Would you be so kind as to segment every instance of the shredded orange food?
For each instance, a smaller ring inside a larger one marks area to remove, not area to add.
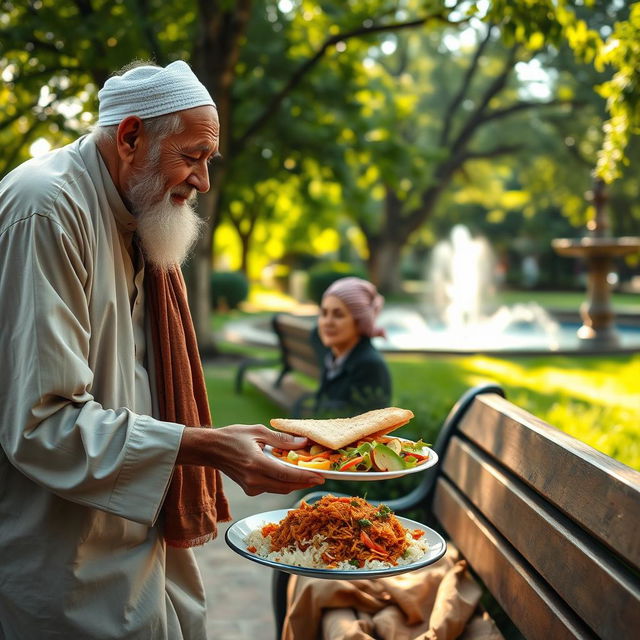
[[[340,562],[347,562],[362,568],[367,560],[379,560],[395,565],[409,545],[406,536],[406,530],[391,511],[384,505],[374,506],[357,497],[338,497],[327,495],[317,502],[310,505],[302,501],[300,508],[290,511],[278,525],[269,524],[264,526],[261,532],[264,537],[271,534],[271,551],[277,551],[294,545],[304,552],[311,544],[318,546],[324,541],[329,546],[322,555],[322,559],[330,568]],[[316,536],[323,537],[319,541]]]

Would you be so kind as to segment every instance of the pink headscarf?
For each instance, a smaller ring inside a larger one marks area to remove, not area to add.
[[[376,287],[371,283],[363,279],[355,277],[346,277],[334,281],[326,290],[323,295],[323,299],[328,296],[334,296],[338,298],[345,304],[356,321],[359,330],[361,334],[369,337],[384,336],[386,332],[382,328],[375,326],[375,321],[384,304],[384,297],[378,293]]]

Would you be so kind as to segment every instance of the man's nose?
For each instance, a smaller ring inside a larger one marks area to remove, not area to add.
[[[205,193],[210,189],[210,184],[208,166],[206,162],[203,162],[198,164],[192,173],[188,181],[190,185],[200,193]]]

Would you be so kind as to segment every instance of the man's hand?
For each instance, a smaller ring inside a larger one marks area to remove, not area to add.
[[[247,495],[253,496],[264,492],[284,494],[297,490],[309,488],[324,483],[324,478],[318,474],[289,465],[285,465],[265,455],[262,450],[266,444],[282,449],[300,449],[308,443],[307,439],[273,431],[262,425],[232,425],[221,428],[202,428],[186,427],[184,431],[176,463],[215,467],[240,485]]]

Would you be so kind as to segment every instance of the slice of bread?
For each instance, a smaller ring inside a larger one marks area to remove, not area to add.
[[[394,407],[374,410],[350,418],[320,419],[282,419],[278,418],[270,420],[271,426],[278,430],[295,435],[304,436],[317,443],[334,450],[342,448],[362,438],[372,435],[384,435],[409,422],[415,415],[410,410]]]

